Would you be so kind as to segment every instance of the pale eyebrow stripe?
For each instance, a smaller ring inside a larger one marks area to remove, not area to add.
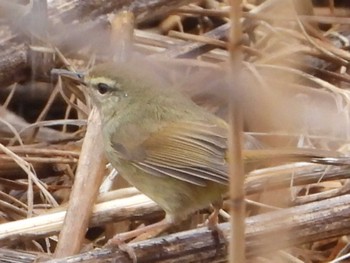
[[[109,78],[101,77],[97,77],[89,79],[88,83],[91,85],[95,86],[96,85],[99,83],[104,83],[111,87],[115,86],[116,82],[113,80]]]

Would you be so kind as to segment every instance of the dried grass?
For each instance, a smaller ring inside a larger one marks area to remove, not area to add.
[[[86,127],[90,105],[84,90],[75,83],[49,75],[52,67],[63,67],[79,72],[88,69],[92,64],[112,57],[125,58],[136,52],[151,58],[160,76],[188,94],[199,104],[221,116],[227,117],[229,106],[224,94],[227,83],[224,78],[230,59],[228,35],[230,10],[227,1],[152,1],[163,8],[143,6],[141,1],[126,1],[135,15],[135,21],[118,20],[112,13],[122,7],[116,3],[89,1],[79,8],[80,1],[67,0],[48,2],[48,9],[35,13],[39,22],[49,18],[50,24],[32,24],[30,6],[16,6],[0,0],[0,97],[2,104],[0,113],[0,262],[31,262],[35,259],[52,259],[56,248],[56,257],[82,253],[70,258],[51,262],[75,262],[80,260],[105,262],[113,258],[122,262],[132,262],[122,251],[106,249],[94,250],[95,246],[101,248],[112,235],[160,220],[164,214],[157,205],[128,185],[119,176],[111,175],[98,144],[98,123]],[[348,141],[350,136],[349,109],[350,102],[348,66],[349,60],[349,20],[345,15],[350,13],[348,7],[339,7],[331,1],[329,6],[294,7],[291,1],[266,0],[262,1],[243,1],[241,22],[243,34],[240,44],[243,60],[239,78],[242,83],[234,93],[243,113],[246,135],[255,138],[251,142],[254,146],[279,148],[298,147],[313,148],[333,153],[348,154]],[[349,179],[350,165],[336,166],[296,163],[256,170],[247,175],[244,183],[246,203],[246,254],[248,262],[344,262],[349,256]],[[206,228],[195,229],[210,213],[209,209],[197,214],[177,229],[171,229],[175,234],[127,245],[141,262],[169,261],[202,262],[225,261],[227,254],[224,241],[216,237]],[[229,233],[229,201],[220,213],[221,229]],[[113,27],[109,27],[105,14],[108,14]],[[118,23],[126,23],[128,31],[120,27]],[[105,180],[98,197],[99,184]],[[123,38],[118,38],[119,29],[123,31]],[[137,28],[131,36],[134,21]]]

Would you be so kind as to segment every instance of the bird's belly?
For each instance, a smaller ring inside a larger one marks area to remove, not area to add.
[[[158,204],[163,209],[164,209],[168,216],[175,218],[183,218],[195,211],[206,207],[213,202],[221,199],[223,194],[226,192],[226,186],[212,182],[208,182],[207,186],[199,186],[167,176],[161,176],[148,174],[127,162],[114,165],[121,173],[125,179],[139,190]]]

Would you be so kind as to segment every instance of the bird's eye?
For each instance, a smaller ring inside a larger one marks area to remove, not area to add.
[[[105,94],[111,89],[107,84],[103,83],[98,83],[97,85],[97,89],[99,93],[103,95],[104,94]]]

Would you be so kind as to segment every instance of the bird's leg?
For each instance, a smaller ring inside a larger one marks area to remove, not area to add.
[[[168,221],[167,218],[166,218],[161,221],[151,225],[149,225],[151,229],[141,234],[134,238],[131,242],[136,242],[153,238],[157,236],[167,229],[172,225],[173,225],[173,222]],[[145,226],[143,227],[147,227],[149,226]]]
[[[107,246],[114,245],[120,245],[124,243],[128,240],[134,238],[141,236],[146,237],[143,235],[147,234],[147,238],[156,236],[158,234],[168,228],[173,224],[173,221],[169,220],[168,218],[164,218],[164,219],[156,223],[150,225],[144,226],[134,230],[123,233],[117,234],[112,238],[108,241]],[[137,239],[138,242],[141,239]]]
[[[221,207],[222,209],[223,204],[223,200],[220,200],[212,203],[213,211],[209,216],[207,220],[206,225],[207,225],[209,229],[216,230],[217,230],[217,226],[219,221],[218,218]]]
[[[221,229],[218,226],[219,221],[218,218],[220,210],[223,206],[223,200],[221,199],[212,203],[213,211],[209,216],[205,223],[210,230],[212,230],[218,240],[222,239],[227,243],[226,237],[225,236]]]
[[[130,239],[135,238],[130,242],[134,242],[143,240],[154,237],[174,224],[174,222],[170,217],[165,217],[164,219],[156,223],[147,226],[143,226],[137,229],[116,235],[108,241],[105,247],[112,247],[117,246],[121,250],[127,253],[134,263],[137,262],[137,256],[134,251],[132,247],[128,246],[125,242]]]
[[[210,229],[213,230],[217,230],[218,220],[219,213],[221,208],[222,208],[223,204],[223,200],[219,200],[212,203],[211,206],[213,208],[213,212],[211,213],[207,219],[204,224],[200,224],[199,227],[206,226]]]

